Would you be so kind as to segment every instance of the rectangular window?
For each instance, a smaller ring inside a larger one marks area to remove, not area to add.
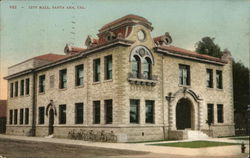
[[[212,104],[207,104],[207,121],[211,123],[214,123],[214,105]]]
[[[213,70],[211,69],[207,69],[207,87],[209,88],[213,88]]]
[[[218,70],[216,70],[216,85],[218,89],[222,89],[223,88],[222,83],[222,71]]]
[[[84,114],[83,103],[76,103],[75,106],[75,123],[78,124],[82,124],[84,120],[84,116],[83,118],[84,115],[82,114]]]
[[[55,76],[53,75],[50,76],[50,82],[49,80],[50,84],[50,88],[54,88],[54,84]]]
[[[9,123],[10,125],[13,124],[13,110],[9,110]]]
[[[14,124],[17,124],[18,116],[18,110],[16,108],[14,111]]]
[[[39,124],[44,124],[45,120],[44,116],[45,114],[45,107],[39,107]]]
[[[12,98],[14,95],[14,83],[11,83],[10,86],[10,97]]]
[[[25,108],[25,124],[29,124],[29,108]]]
[[[65,104],[63,105],[59,105],[59,124],[66,124],[66,105]]]
[[[148,123],[154,123],[154,101],[150,100],[146,100],[146,105],[145,110],[146,108],[145,112],[146,112],[145,118],[145,122]]]
[[[100,81],[100,59],[98,58],[99,59],[95,59],[93,62],[93,78],[94,82],[96,82]]]
[[[83,85],[84,81],[84,68],[83,64],[76,66],[75,69],[75,78],[76,76],[75,81],[75,85],[78,86]]]
[[[108,124],[112,124],[113,120],[113,111],[112,100],[107,100],[103,101],[105,102],[105,123]]]
[[[182,85],[190,85],[190,66],[186,65],[181,65],[180,63],[179,68],[179,84]]]
[[[223,104],[218,104],[217,107],[217,119],[218,123],[223,123],[224,121],[224,120],[223,116],[224,118],[223,113]]]
[[[23,96],[24,94],[24,80],[21,80],[20,91],[20,96]]]
[[[26,95],[29,95],[30,87],[30,79],[28,77],[26,80]]]
[[[20,116],[19,122],[20,120],[19,124],[23,124],[23,118],[24,114],[23,116],[24,110],[22,109],[20,109],[20,113],[19,118]]]
[[[60,82],[59,88],[62,89],[67,88],[67,69],[62,69],[64,70],[60,70],[59,74]]]
[[[40,77],[39,75],[39,93],[41,93],[45,92],[45,75],[41,75]]]
[[[112,55],[108,55],[110,56],[105,56],[105,79],[108,80],[112,79]]]
[[[139,107],[140,101],[138,100],[130,100],[130,123],[139,123]]]
[[[93,119],[93,123],[95,124],[99,124],[100,122],[100,101],[94,101],[93,104],[93,117],[94,115]]]
[[[18,95],[18,81],[16,81],[15,84],[15,97],[19,96]]]

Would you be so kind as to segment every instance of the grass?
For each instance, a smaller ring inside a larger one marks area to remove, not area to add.
[[[153,145],[162,146],[177,147],[190,148],[200,148],[211,147],[222,146],[237,145],[241,145],[238,143],[229,143],[221,142],[205,141],[192,141],[188,142],[184,142],[170,143],[152,144],[149,145]]]

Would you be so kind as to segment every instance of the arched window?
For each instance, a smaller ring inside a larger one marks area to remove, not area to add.
[[[132,70],[133,76],[139,78],[140,76],[140,66],[141,62],[139,57],[136,55],[135,54],[132,58]]]
[[[152,69],[151,71],[152,65],[152,63],[150,58],[147,57],[143,59],[143,77],[146,79],[151,79],[151,73]]]

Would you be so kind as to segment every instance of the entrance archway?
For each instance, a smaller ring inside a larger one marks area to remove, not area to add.
[[[55,110],[51,109],[49,111],[49,126],[48,131],[49,129],[48,134],[48,135],[52,135],[54,132],[54,111]]]
[[[189,99],[185,98],[181,98],[177,103],[176,108],[176,128],[177,130],[192,129],[194,128],[194,111],[192,103]]]

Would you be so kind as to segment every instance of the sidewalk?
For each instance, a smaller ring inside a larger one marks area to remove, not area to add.
[[[220,156],[232,156],[243,155],[239,152],[241,152],[240,145],[226,146],[215,147],[203,148],[183,148],[160,146],[152,146],[147,144],[165,143],[180,142],[182,141],[169,141],[145,143],[114,143],[94,142],[90,142],[78,140],[73,140],[67,139],[36,137],[16,136],[4,135],[0,135],[0,138],[4,138],[18,140],[32,141],[41,142],[46,142],[63,144],[76,145],[87,146],[98,147],[116,149],[122,149],[127,150],[140,151],[156,153],[179,155],[192,156],[196,155],[194,156],[202,155],[219,157]],[[235,143],[240,143],[243,141],[235,140],[230,140],[226,138],[211,138],[205,140],[214,141],[228,142]],[[247,149],[246,153],[249,153],[249,145],[247,145],[246,148]],[[191,141],[189,140],[183,140],[186,141]]]

